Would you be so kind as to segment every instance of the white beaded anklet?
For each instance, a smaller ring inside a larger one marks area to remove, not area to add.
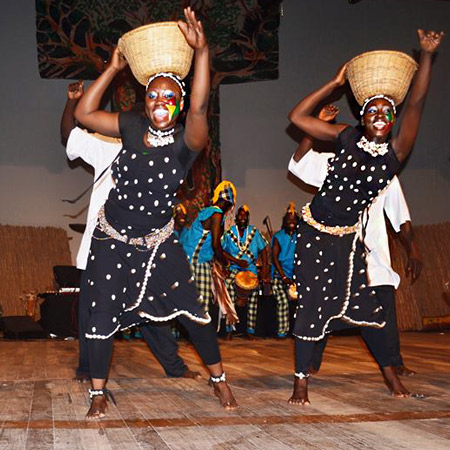
[[[307,379],[311,376],[310,375],[309,373],[305,374],[302,372],[298,372],[300,373],[294,373],[294,376],[300,379],[300,380]]]
[[[225,382],[226,380],[226,376],[224,371],[219,377],[210,376],[210,382],[214,383]]]

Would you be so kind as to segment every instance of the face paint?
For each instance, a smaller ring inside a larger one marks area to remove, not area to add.
[[[386,115],[386,116],[388,120],[388,121],[392,123],[394,121],[394,117],[393,113],[389,108],[389,110]]]
[[[170,121],[179,114],[180,110],[180,101],[176,99],[176,96],[174,92],[170,90],[165,90],[163,95],[167,102],[166,106],[169,112],[169,119]]]
[[[169,104],[168,103],[167,108],[169,112],[169,120],[171,121],[173,117],[175,117],[179,114],[180,110],[180,102],[177,100],[175,103],[175,105],[171,104]]]

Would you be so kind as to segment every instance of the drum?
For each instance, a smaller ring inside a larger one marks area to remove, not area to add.
[[[249,271],[242,271],[237,273],[235,279],[235,288],[237,297],[236,302],[239,306],[244,306],[248,298],[252,291],[258,287],[259,283],[258,277],[253,272]]]

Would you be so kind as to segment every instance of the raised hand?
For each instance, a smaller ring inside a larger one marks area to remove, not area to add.
[[[184,9],[185,21],[178,21],[178,25],[184,36],[188,44],[195,50],[200,50],[207,47],[206,37],[201,22],[197,19],[194,11],[189,7]]]
[[[81,80],[80,81],[69,84],[67,94],[68,99],[73,100],[79,100],[82,96],[84,92],[84,82],[85,81]]]
[[[123,55],[118,49],[118,47],[114,47],[113,53],[109,63],[111,67],[119,71],[124,69],[127,65],[127,61]]]
[[[334,105],[330,104],[323,106],[318,115],[318,118],[326,122],[331,122],[336,119],[340,111],[338,107]]]
[[[440,33],[433,31],[427,31],[420,29],[417,30],[418,34],[421,48],[422,51],[430,53],[434,53],[440,44],[444,36],[444,32],[442,30]]]
[[[333,80],[335,82],[337,86],[343,86],[346,82],[347,81],[346,74],[347,64],[349,63],[345,63],[339,68]]]

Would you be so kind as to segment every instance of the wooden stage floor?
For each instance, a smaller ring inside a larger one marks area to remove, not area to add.
[[[71,380],[77,357],[77,341],[0,341],[0,449],[88,449],[268,449],[272,450],[293,449],[425,449],[434,450],[450,448],[450,333],[406,333],[401,336],[405,363],[420,373],[404,380],[411,391],[425,393],[426,399],[395,399],[390,396],[373,361],[358,337],[334,337],[330,339],[320,374],[311,379],[310,396],[312,403],[309,407],[289,406],[286,401],[291,391],[293,366],[292,341],[261,340],[251,341],[236,339],[231,342],[220,342],[229,381],[241,406],[237,411],[226,412],[219,405],[206,381],[165,378],[162,370],[142,341],[116,342],[109,386],[114,392],[118,403],[117,408],[111,405],[108,417],[100,421],[86,422],[84,418],[88,404],[87,386]],[[191,345],[181,342],[180,353],[191,369],[199,369],[206,376]]]

